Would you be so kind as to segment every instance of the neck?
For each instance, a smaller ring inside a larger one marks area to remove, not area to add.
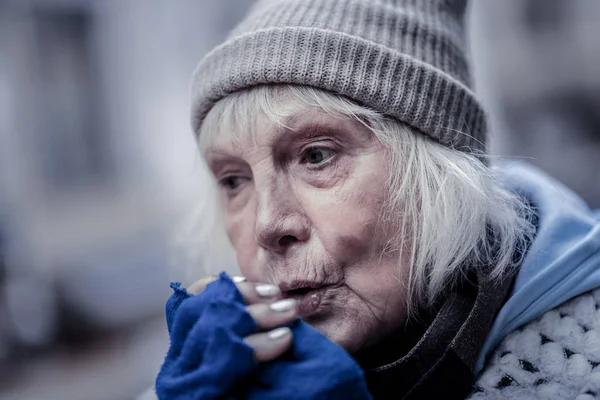
[[[352,355],[355,359],[364,370],[374,369],[384,365],[390,364],[406,356],[410,350],[414,348],[425,333],[434,319],[439,307],[433,307],[428,309],[424,308],[414,317],[401,324],[401,326],[375,344],[366,348],[360,350]]]
[[[420,313],[418,318],[382,340],[377,345],[359,352],[354,356],[364,370],[369,389],[375,399],[418,398],[448,398],[450,392],[455,398],[464,398],[469,394],[474,377],[474,369],[477,358],[493,322],[496,314],[503,304],[512,282],[512,277],[507,277],[503,282],[491,282],[483,272],[473,273],[462,284],[440,301],[440,306]]]

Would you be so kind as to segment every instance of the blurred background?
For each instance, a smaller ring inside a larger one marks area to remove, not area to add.
[[[194,207],[205,201],[206,173],[198,159],[188,121],[188,84],[192,70],[203,54],[220,41],[251,5],[252,0],[0,0],[0,399],[112,400],[133,399],[151,386],[167,348],[168,340],[163,320],[163,304],[170,293],[168,281],[191,278],[173,263],[173,237]],[[477,89],[492,116],[492,153],[529,160],[572,187],[595,207],[600,207],[600,66],[600,2],[593,0],[472,0],[469,20]]]

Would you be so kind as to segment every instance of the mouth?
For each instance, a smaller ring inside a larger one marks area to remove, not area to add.
[[[301,317],[305,318],[316,315],[322,309],[322,300],[328,289],[332,287],[332,285],[322,283],[307,281],[296,281],[289,283],[283,283],[279,285],[284,298],[295,298],[298,302],[298,310]]]

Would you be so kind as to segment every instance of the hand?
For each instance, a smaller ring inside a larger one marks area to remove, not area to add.
[[[246,304],[246,310],[254,320],[261,332],[246,336],[243,341],[254,350],[256,362],[266,362],[277,358],[286,352],[292,344],[292,330],[285,325],[290,323],[298,316],[297,303],[296,299],[281,299],[281,293],[277,286],[269,284],[247,282],[244,277],[233,277],[232,279],[243,296]],[[215,276],[201,279],[192,284],[186,291],[191,295],[197,295],[204,291],[207,285],[219,278]]]
[[[166,310],[167,324],[171,341],[167,355],[156,380],[156,393],[161,400],[223,399],[234,400],[274,400],[284,398],[299,400],[371,399],[361,369],[346,351],[297,318],[296,302],[282,299],[277,286],[245,282],[243,278],[233,279],[223,273],[217,278],[207,278],[195,283],[186,290],[175,284],[171,286],[175,292],[167,301]]]

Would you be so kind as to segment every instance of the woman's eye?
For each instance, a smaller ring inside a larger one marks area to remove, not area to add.
[[[229,177],[222,178],[219,182],[220,186],[224,187],[226,190],[231,191],[235,191],[243,182],[243,178],[238,176],[227,176]]]
[[[319,164],[331,158],[334,154],[333,150],[325,148],[320,148],[315,147],[309,148],[304,152],[304,158],[307,163],[312,164]]]

